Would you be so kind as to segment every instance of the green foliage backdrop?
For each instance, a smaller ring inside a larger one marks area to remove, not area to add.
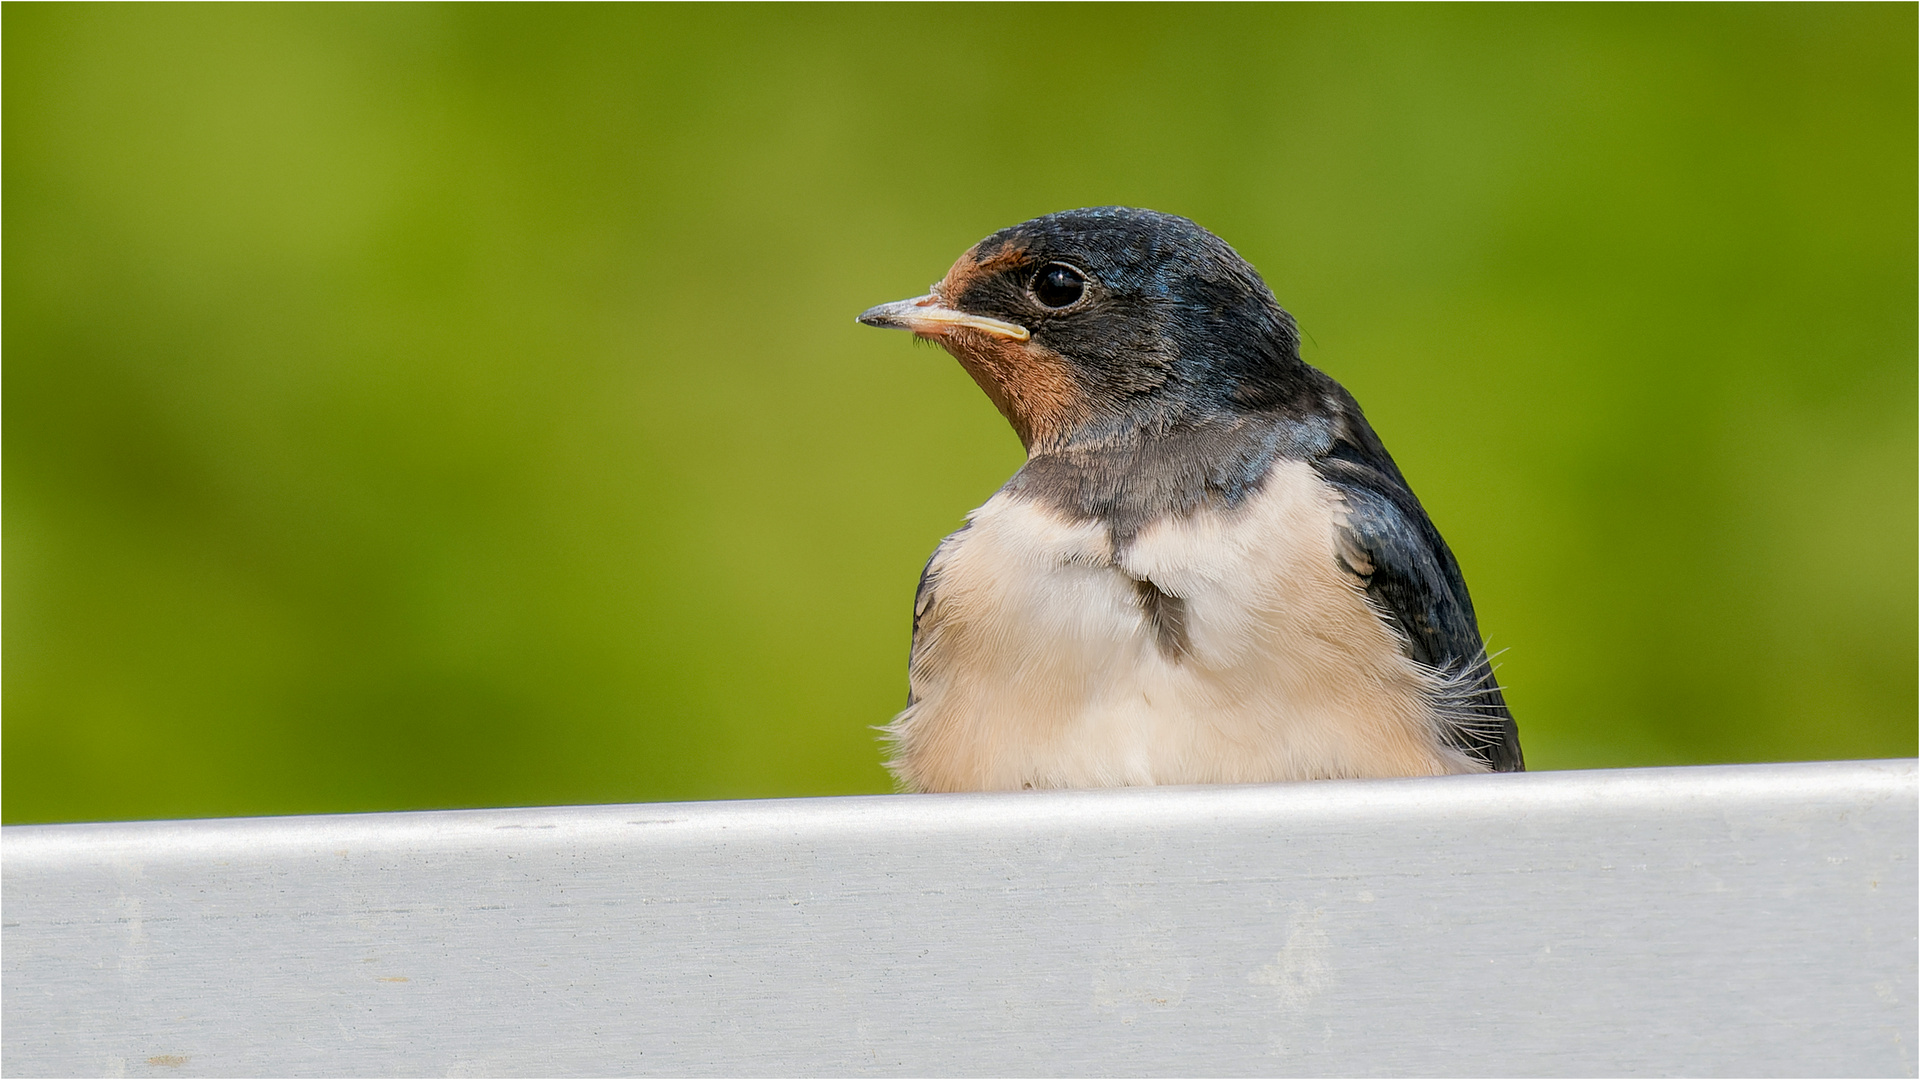
[[[1193,216],[1248,255],[1308,332],[1307,357],[1354,390],[1462,559],[1537,769],[1916,753],[1915,7],[1155,7],[11,6],[4,9],[4,820],[26,821],[887,791],[872,730],[902,704],[910,599],[925,554],[1018,465],[1013,435],[945,354],[852,322],[866,305],[917,293],[981,234],[1052,209],[1122,202]]]

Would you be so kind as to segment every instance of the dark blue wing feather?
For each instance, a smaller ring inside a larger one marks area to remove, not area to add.
[[[913,675],[919,663],[922,641],[922,624],[935,604],[939,573],[938,564],[951,545],[969,529],[972,522],[967,522],[939,543],[925,564],[916,589],[909,654],[909,690],[907,704],[910,708],[917,701],[912,686]]]
[[[1453,555],[1350,395],[1340,390],[1342,423],[1331,448],[1312,462],[1318,474],[1344,496],[1349,510],[1344,537],[1347,567],[1365,581],[1368,597],[1402,634],[1410,657],[1445,674],[1447,688],[1440,708],[1451,744],[1502,771],[1524,770],[1516,726],[1488,660],[1464,579]]]

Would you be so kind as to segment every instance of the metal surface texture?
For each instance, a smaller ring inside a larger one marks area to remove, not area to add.
[[[6,1075],[818,1074],[1914,1075],[1916,1036],[1916,769],[1905,760],[1018,794],[875,797],[5,828],[0,838],[4,907],[3,1057]]]

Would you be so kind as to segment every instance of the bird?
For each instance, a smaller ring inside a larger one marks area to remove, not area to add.
[[[1349,391],[1299,357],[1299,329],[1256,270],[1222,239],[1185,217],[1112,205],[1056,212],[997,231],[965,251],[927,295],[871,307],[856,318],[867,326],[909,331],[949,352],[1009,422],[1028,455],[1023,465],[926,562],[914,599],[906,708],[881,729],[892,747],[887,765],[905,792],[940,792],[1294,781],[1523,771],[1517,727],[1497,682],[1459,564]]]

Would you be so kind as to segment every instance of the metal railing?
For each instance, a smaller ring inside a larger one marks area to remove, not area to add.
[[[1916,768],[1913,760],[1579,772],[1233,787],[877,797],[21,827],[1,831],[0,1066],[8,1075],[924,1074],[1914,1075],[1916,1064]]]

